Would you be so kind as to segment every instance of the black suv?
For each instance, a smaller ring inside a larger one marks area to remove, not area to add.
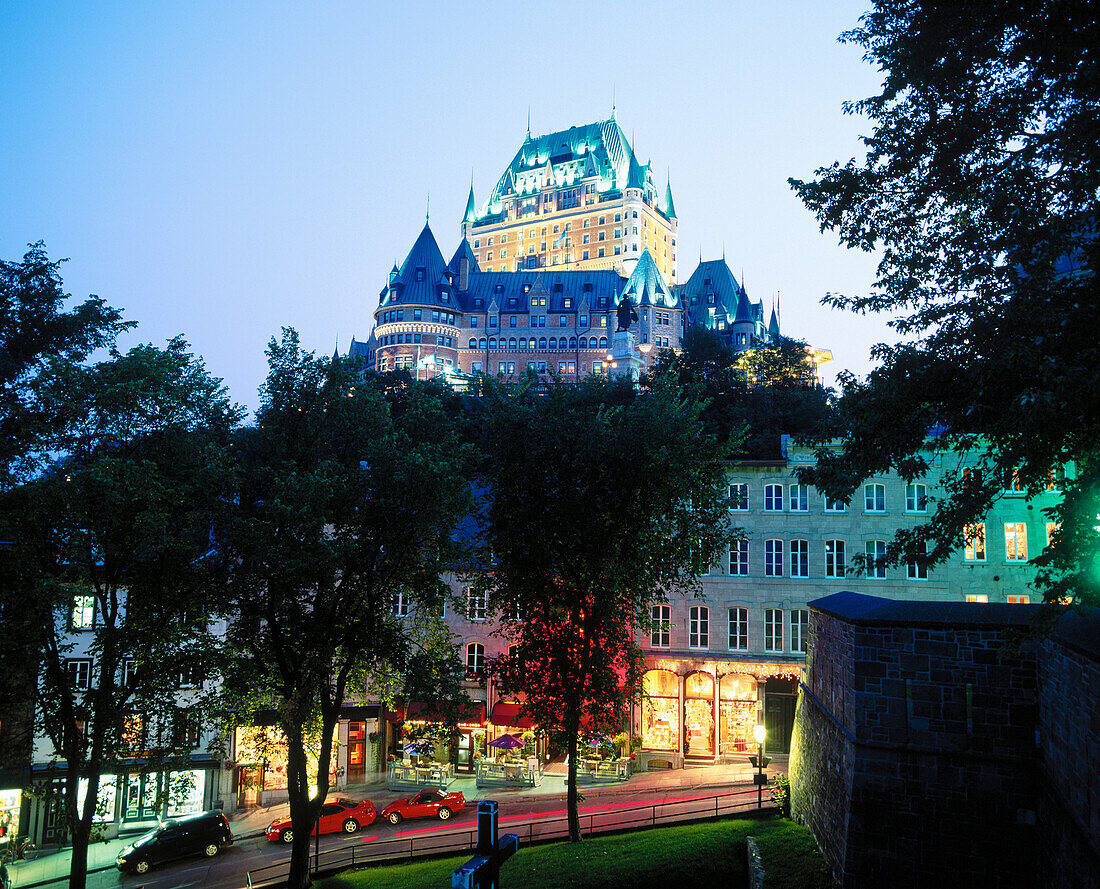
[[[221,847],[232,844],[234,840],[227,817],[222,813],[212,811],[182,817],[166,821],[153,830],[143,835],[122,849],[115,862],[119,870],[128,870],[140,874],[147,872],[152,865],[179,858],[200,853],[208,857],[214,857]]]

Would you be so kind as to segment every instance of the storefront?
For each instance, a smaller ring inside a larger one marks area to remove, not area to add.
[[[520,714],[521,701],[496,701],[490,712],[490,724],[495,727],[497,738],[502,734],[508,734],[520,741],[523,746],[515,751],[515,755],[524,760],[534,758],[540,768],[549,758],[546,735],[539,731],[533,721]]]
[[[456,732],[448,731],[443,715],[435,705],[413,701],[406,710],[398,708],[388,712],[386,717],[390,731],[387,748],[392,756],[402,754],[404,743],[415,739],[423,741],[427,745],[425,755],[440,763],[454,763],[455,774],[473,774],[476,754],[484,754],[487,740],[487,731],[484,704],[472,703],[459,711]]]
[[[783,754],[789,750],[797,683],[803,664],[793,662],[756,663],[666,659],[652,662],[652,668],[643,675],[641,700],[638,713],[642,746],[642,766],[649,768],[678,768],[688,759],[697,762],[726,761],[755,751],[754,727],[763,721],[768,731],[767,750]]]
[[[284,801],[288,798],[287,742],[282,730],[274,726],[237,727],[234,733],[234,788],[237,809],[258,806],[265,806]],[[330,789],[340,787],[343,770],[339,760],[339,739],[335,736],[332,741],[329,777]],[[307,749],[307,770],[311,789],[317,786],[318,748]]]
[[[20,821],[22,798],[22,789],[17,789],[0,790],[0,846],[4,846],[20,832]]]

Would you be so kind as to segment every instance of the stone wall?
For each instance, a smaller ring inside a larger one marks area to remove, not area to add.
[[[1003,658],[1005,643],[1028,622],[1034,607],[898,602],[844,592],[811,604],[811,655],[800,699],[792,761],[792,814],[809,825],[840,883],[845,886],[917,886],[1017,887],[1035,885],[1037,774],[1035,739],[1038,720],[1036,657],[1029,649]]]

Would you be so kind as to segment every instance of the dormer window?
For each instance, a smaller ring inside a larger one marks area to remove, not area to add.
[[[554,285],[554,293],[558,293],[562,292],[563,288],[563,284],[559,282]]]
[[[527,294],[530,290],[531,285],[529,284],[524,284],[523,287],[523,294]]]
[[[494,285],[494,293],[502,293],[504,288],[502,283],[498,283]]]
[[[417,267],[416,272],[415,281],[424,281],[425,277],[426,269],[423,267]]]
[[[709,277],[704,279],[704,284],[709,287],[711,283],[711,279]]]
[[[476,309],[483,309],[483,300],[480,298],[475,298],[474,300],[473,307]]]
[[[441,290],[441,294],[440,295],[443,302],[449,302],[449,291],[445,290]]]
[[[563,307],[566,309],[570,309],[572,305],[572,301],[571,298],[565,298],[563,302]]]
[[[513,297],[514,298],[509,298],[508,303],[508,308],[516,308],[517,304],[517,299]]]
[[[714,305],[715,299],[713,293],[707,293],[707,305]]]
[[[592,286],[591,282],[585,282],[583,285],[583,292],[588,293],[592,292]]]

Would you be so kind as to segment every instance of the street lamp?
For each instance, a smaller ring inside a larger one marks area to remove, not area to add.
[[[750,761],[757,769],[757,773],[754,777],[754,782],[758,789],[758,808],[762,808],[762,791],[763,787],[767,782],[767,778],[763,770],[770,760],[764,756],[763,745],[766,735],[766,728],[761,724],[757,724],[754,728],[754,736],[758,746],[758,753],[755,757],[750,757]]]

